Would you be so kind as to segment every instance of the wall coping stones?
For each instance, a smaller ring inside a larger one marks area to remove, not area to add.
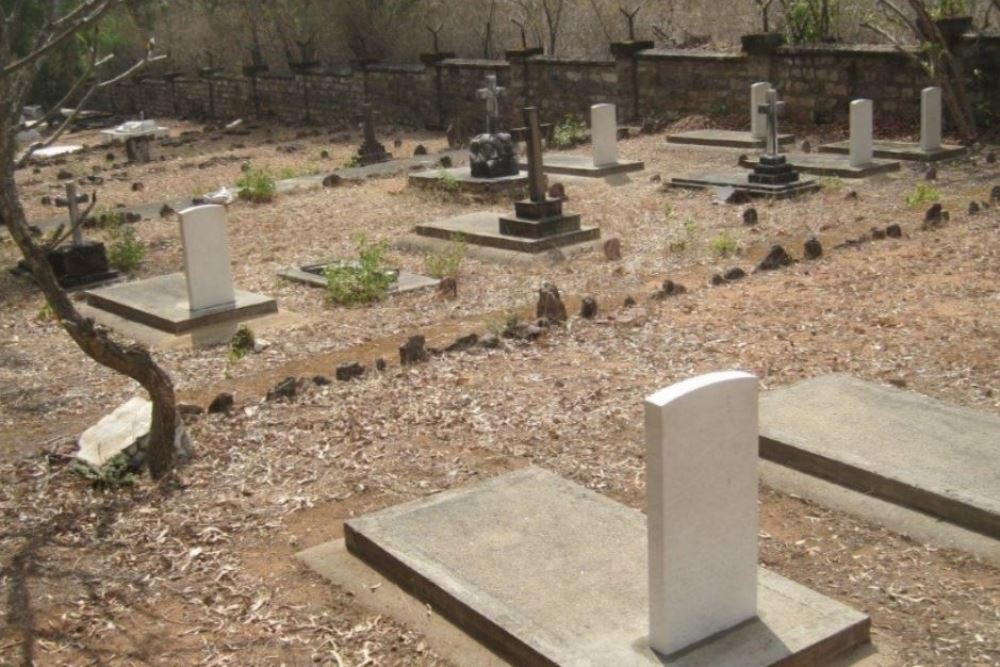
[[[807,45],[783,46],[776,50],[776,54],[787,56],[802,55],[829,55],[876,56],[884,58],[885,56],[904,58],[908,55],[899,51],[894,46],[886,45],[829,44]],[[916,49],[911,52],[916,53]]]
[[[423,64],[401,63],[394,64],[376,64],[370,65],[365,69],[370,72],[405,73],[424,73],[427,69]]]
[[[507,61],[503,60],[471,59],[454,58],[442,61],[441,65],[445,67],[462,68],[502,69],[510,68],[511,64]]]
[[[645,60],[670,59],[685,60],[720,61],[730,61],[734,62],[739,61],[746,60],[746,55],[742,53],[730,52],[721,52],[701,50],[669,49],[663,48],[646,50],[638,53],[637,58]]]
[[[560,58],[540,55],[529,58],[529,62],[543,64],[551,66],[586,66],[609,67],[614,67],[616,63],[615,59],[583,58]]]

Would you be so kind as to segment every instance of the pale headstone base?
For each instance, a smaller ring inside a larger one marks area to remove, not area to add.
[[[695,189],[702,189],[728,187],[744,191],[753,196],[761,196],[779,198],[791,197],[806,193],[818,191],[821,187],[815,179],[801,178],[793,183],[773,185],[749,182],[749,173],[733,170],[731,171],[710,172],[672,178],[668,185],[672,187]]]
[[[408,177],[408,182],[411,186],[429,189],[452,187],[457,187],[458,191],[471,194],[505,194],[517,197],[527,193],[528,187],[528,177],[526,172],[522,172],[516,175],[491,178],[480,178],[472,176],[470,166],[445,169],[433,169],[412,173]]]
[[[641,171],[646,167],[642,161],[624,161],[620,160],[616,163],[607,165],[595,166],[593,158],[583,155],[557,154],[550,153],[543,156],[543,171],[548,174],[568,175],[589,178],[600,178],[618,174]],[[527,163],[521,163],[521,169],[527,169]]]
[[[293,267],[280,271],[278,275],[291,281],[324,288],[328,285],[324,272],[326,268],[338,262],[332,259],[328,259],[315,262],[298,267]],[[435,287],[439,284],[440,280],[410,272],[404,269],[396,271],[396,279],[388,289],[388,294],[399,294],[417,290]]]
[[[483,212],[468,214],[418,225],[414,228],[417,235],[451,241],[457,234],[468,244],[524,253],[537,254],[593,241],[600,238],[600,230],[596,227],[581,226],[577,229],[538,238],[531,238],[502,233],[500,229],[502,214]]]
[[[898,171],[901,167],[900,162],[896,160],[875,160],[868,165],[859,167],[851,166],[848,159],[835,154],[810,154],[790,153],[785,155],[789,164],[798,172],[821,176],[831,176],[845,178],[864,178],[876,175]],[[752,168],[758,164],[759,160],[758,156],[752,156],[742,163],[745,167]]]
[[[667,143],[749,149],[765,149],[767,144],[765,139],[755,139],[750,132],[707,129],[683,132],[668,136]],[[779,145],[788,145],[794,143],[794,135],[782,133],[779,137]]]
[[[960,157],[966,153],[967,149],[961,146],[949,145],[944,145],[936,151],[927,152],[922,150],[919,143],[907,142],[875,141],[873,145],[875,157],[896,160],[932,162]],[[827,153],[848,155],[850,151],[850,141],[844,141],[821,145],[817,150],[821,153]]]
[[[817,665],[869,640],[869,617],[762,568],[759,572],[759,617],[674,656],[660,657],[647,647],[648,617],[646,526],[645,515],[540,469],[528,468],[476,485],[450,491],[346,522],[345,535],[348,550],[512,663],[520,665],[738,665],[752,667],[788,663]],[[323,573],[328,545],[322,545],[297,556],[312,568]]]

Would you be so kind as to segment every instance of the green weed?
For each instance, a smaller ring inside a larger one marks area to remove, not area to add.
[[[236,184],[240,199],[256,203],[267,203],[273,201],[277,190],[275,179],[268,170],[251,168],[243,174]]]
[[[458,274],[466,253],[466,243],[461,234],[454,234],[446,247],[437,252],[428,255],[425,259],[425,269],[428,275],[438,279],[449,277],[455,278]]]
[[[363,235],[356,238],[356,245],[359,258],[357,263],[336,264],[327,268],[325,273],[328,296],[334,302],[345,305],[363,304],[383,299],[396,278],[393,272],[385,268],[382,264],[387,245],[385,241],[370,244]]]

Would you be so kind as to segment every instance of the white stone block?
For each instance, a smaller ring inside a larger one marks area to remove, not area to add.
[[[868,99],[860,99],[852,102],[850,106],[850,143],[849,162],[852,167],[862,167],[870,165],[873,161],[874,151],[873,102]]]
[[[942,143],[942,90],[938,87],[930,87],[923,89],[921,97],[921,150],[928,152],[940,150]]]
[[[180,212],[180,222],[189,305],[190,311],[198,311],[231,307],[235,305],[235,292],[230,262],[230,253],[226,228],[226,212],[224,207],[215,205],[195,206]]]
[[[594,165],[598,167],[617,164],[619,159],[617,145],[617,128],[616,107],[612,104],[599,104],[591,106],[591,130]]]
[[[151,427],[152,402],[140,397],[134,397],[84,431],[79,440],[79,449],[74,456],[96,468],[102,467],[113,457],[129,448],[142,438],[147,436]]]
[[[772,87],[770,83],[766,82],[759,82],[751,85],[751,134],[753,139],[758,140],[766,140],[767,136],[767,114],[759,111],[760,107],[768,103],[768,93]]]
[[[693,378],[659,391],[645,400],[645,429],[647,452],[647,477],[650,622],[650,645],[666,656],[757,616],[758,454],[758,380],[743,372],[722,372]]]

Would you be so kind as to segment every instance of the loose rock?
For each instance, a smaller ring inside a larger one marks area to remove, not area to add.
[[[335,376],[338,381],[349,381],[363,376],[365,372],[365,367],[357,362],[339,364],[335,372]]]
[[[545,319],[554,324],[560,324],[565,322],[567,318],[567,311],[565,305],[562,301],[558,288],[553,283],[546,283],[539,289],[539,295],[536,307],[536,317]]]
[[[165,204],[160,208],[159,214],[161,218],[167,218],[175,214],[176,212],[170,205]]]
[[[548,196],[553,199],[567,200],[565,186],[561,183],[556,182],[551,185],[548,191]]]
[[[673,281],[668,279],[663,282],[660,289],[651,296],[655,300],[661,300],[670,297],[686,293],[687,291],[686,287]]]
[[[457,298],[457,282],[454,277],[446,277],[441,279],[438,285],[438,294],[444,298],[451,299]]]
[[[760,262],[756,268],[757,271],[765,271],[774,270],[791,265],[795,261],[781,245],[773,245],[766,257]]]
[[[340,185],[343,181],[342,177],[336,174],[329,174],[323,179],[322,184],[325,188],[334,187]]]
[[[583,299],[581,303],[580,313],[580,317],[586,319],[593,319],[598,314],[598,305],[596,300],[593,296],[588,296]]]
[[[925,180],[929,181],[933,181],[937,180],[938,175],[937,168],[933,166],[929,166],[925,173]]]
[[[452,344],[445,348],[444,352],[449,353],[462,352],[474,348],[479,341],[479,337],[475,332],[470,334],[457,338]]]
[[[622,255],[620,240],[616,237],[613,237],[606,240],[603,246],[604,255],[607,261],[616,261],[621,259]]]
[[[758,224],[759,217],[756,209],[752,207],[743,210],[743,224],[748,226],[752,226]]]
[[[266,401],[274,401],[282,398],[291,399],[297,395],[299,388],[299,383],[297,379],[293,377],[287,377],[276,385],[273,389],[268,392],[266,396]]]
[[[235,401],[234,394],[230,392],[221,392],[211,402],[208,407],[209,414],[227,413],[233,406]]]
[[[425,347],[426,343],[424,335],[417,335],[409,338],[406,343],[402,344],[399,348],[399,352],[400,362],[402,366],[406,366],[428,361],[429,355]]]
[[[804,243],[804,257],[808,260],[816,260],[823,256],[823,250],[822,245],[818,239],[814,236],[810,236]]]
[[[722,277],[725,282],[732,282],[740,280],[746,277],[747,275],[746,271],[739,267],[734,267],[725,272]]]
[[[418,144],[414,150],[414,156],[424,156],[428,154],[427,148],[423,144]]]
[[[893,223],[886,227],[885,232],[887,237],[892,238],[902,238],[902,230],[900,225]]]
[[[971,201],[968,207],[968,213],[970,216],[980,213],[981,209],[980,205],[977,202]]]
[[[487,333],[482,336],[479,341],[479,346],[485,349],[495,349],[500,347],[501,342],[499,337],[495,334],[491,333]]]

